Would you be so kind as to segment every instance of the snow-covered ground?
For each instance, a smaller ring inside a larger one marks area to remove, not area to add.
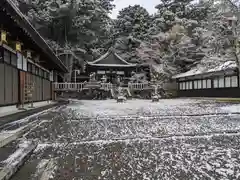
[[[141,100],[135,99],[137,100],[130,100],[125,103],[118,104],[115,100],[101,101],[73,101],[73,104],[69,105],[66,109],[73,117],[78,119],[84,117],[103,117],[110,116],[111,118],[114,116],[140,116],[138,115],[149,116],[156,115],[158,116],[171,115],[175,116],[180,115],[195,115],[221,113],[233,113],[234,111],[229,110],[228,106],[226,107],[222,104],[225,108],[219,108],[217,104],[212,101],[206,101],[208,100],[203,101],[190,99],[173,99],[161,100],[156,103],[154,103],[148,100]],[[237,105],[235,105],[235,112],[240,112],[236,109]]]
[[[240,137],[240,105],[235,104],[219,103],[208,100],[203,101],[190,99],[176,99],[172,100],[161,100],[156,103],[146,100],[129,100],[124,103],[118,103],[114,100],[98,101],[74,101],[66,107],[47,113],[36,118],[45,120],[35,130],[26,135],[26,138],[38,140],[39,144],[27,166],[24,167],[27,172],[30,166],[37,168],[32,172],[38,173],[37,163],[42,164],[41,159],[55,159],[57,162],[57,168],[54,173],[54,179],[58,180],[65,179],[101,180],[142,179],[213,179],[240,179],[240,173],[239,161]],[[20,172],[15,178],[19,180],[26,179],[26,175],[23,177]],[[33,173],[30,177],[36,177]]]

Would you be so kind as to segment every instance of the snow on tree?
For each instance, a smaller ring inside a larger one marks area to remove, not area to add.
[[[225,27],[224,25],[223,31],[225,34],[224,38],[227,39],[228,43],[228,49],[229,55],[231,55],[235,58],[235,62],[236,62],[238,69],[240,66],[240,52],[239,48],[240,44],[240,2],[236,0],[220,0],[222,1],[217,1],[220,8],[218,9],[220,9],[217,15],[221,16],[224,22],[225,22]]]
[[[177,72],[181,71],[185,71],[189,69],[196,64],[205,56],[206,48],[204,52],[203,42],[205,41],[206,37],[204,36],[205,30],[200,19],[190,19],[192,10],[191,8],[194,7],[189,1],[179,2],[181,1],[162,1],[163,3],[158,6],[159,11],[153,19],[153,22],[147,33],[146,38],[147,40],[143,42],[137,52],[142,62],[150,64],[155,66],[158,66],[157,70],[159,75],[166,77],[170,77]],[[202,8],[205,10],[206,8]]]
[[[149,26],[150,15],[149,14],[146,9],[140,6],[140,5],[136,5],[134,6],[130,6],[126,8],[125,8],[120,11],[115,24],[115,28],[117,32],[120,36],[132,36],[139,39],[142,39],[143,34],[145,34]]]
[[[238,32],[236,26],[236,16],[231,11],[231,5],[226,2],[219,1],[212,5],[212,10],[209,14],[210,18],[210,21],[206,27],[204,35],[205,37],[203,42],[202,42],[204,49],[206,53],[205,57],[200,61],[199,66],[204,66],[202,67],[210,68],[218,66],[228,61],[234,61],[238,65],[239,63],[237,50],[238,50],[237,42],[238,42],[237,38],[234,34]]]
[[[138,5],[134,5],[136,6],[130,6],[120,11],[118,16],[116,20],[114,22],[114,46],[117,52],[124,58],[129,61],[133,63],[138,62],[138,59],[136,53],[136,48],[138,48],[142,40],[144,40],[144,37],[149,27],[150,23],[150,16],[146,9]]]
[[[109,30],[108,26],[110,19],[108,15],[113,7],[112,0],[94,0],[90,1],[80,0],[64,0],[66,1],[58,0],[34,0],[30,1],[26,0],[18,0],[21,5],[21,9],[27,15],[29,19],[42,36],[49,40],[48,42],[52,42],[55,41],[59,46],[64,47],[76,47],[88,50],[103,45],[104,41],[108,41]]]
[[[157,6],[158,12],[150,16],[146,9],[138,5],[128,7],[121,10],[116,20],[111,20],[108,15],[114,6],[113,0],[40,0],[15,0],[21,11],[25,14],[40,33],[54,49],[66,49],[74,51],[78,49],[84,50],[90,59],[95,58],[103,54],[112,46],[126,60],[133,63],[142,63],[151,65],[153,72],[157,73],[160,78],[167,78],[178,72],[185,71],[196,65],[201,66],[212,67],[233,59],[239,65],[240,54],[239,49],[240,25],[240,9],[239,2],[235,0],[212,0],[208,1],[202,0],[197,2],[193,0],[161,0],[159,5]]]

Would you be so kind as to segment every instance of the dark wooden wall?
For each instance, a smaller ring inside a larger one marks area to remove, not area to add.
[[[15,105],[21,104],[23,101],[27,103],[31,101],[35,102],[48,100],[52,99],[52,84],[50,80],[49,72],[43,68],[40,67],[35,64],[30,62],[26,62],[28,67],[22,68],[24,67],[19,60],[20,55],[10,48],[6,49],[6,47],[0,47],[0,58],[1,56],[0,63],[0,106]],[[32,84],[33,86],[32,95],[32,99],[26,98],[25,100],[24,94],[26,90],[26,84]]]
[[[32,100],[33,102],[49,100],[51,99],[51,82],[49,80],[45,79],[44,78],[30,73],[26,73],[26,82],[29,82],[34,84],[33,87],[33,93]]]
[[[18,88],[19,83],[18,74],[18,69],[10,65],[6,64],[0,64],[0,106],[7,105],[17,104],[18,102],[18,97],[19,93]]]
[[[210,77],[203,79],[194,79],[182,81],[177,81],[178,83],[178,96],[181,97],[240,97],[239,78],[239,76],[235,73],[231,75],[230,75]],[[202,82],[201,87],[200,89],[195,87],[194,82],[195,81],[202,81],[203,83],[203,80],[209,80],[211,81],[210,86],[203,88],[203,84]],[[191,82],[192,85],[191,88],[185,89],[182,88],[181,85],[182,82]],[[233,79],[234,77],[234,81]],[[220,82],[221,79],[221,83]]]
[[[215,88],[212,88],[208,89],[204,89],[186,90],[179,90],[178,92],[178,96],[181,97],[240,97],[240,88],[219,88],[213,89]]]

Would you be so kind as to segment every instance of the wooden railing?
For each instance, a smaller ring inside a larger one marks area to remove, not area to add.
[[[129,83],[128,86],[129,89],[136,90],[140,90],[149,89],[150,88],[149,83]]]
[[[56,91],[81,91],[83,88],[85,84],[86,83],[54,83],[54,87]]]
[[[108,91],[112,89],[113,88],[113,84],[111,83],[101,83],[101,88],[105,90],[106,91]]]
[[[54,83],[55,92],[56,91],[82,91],[86,83]],[[148,84],[150,83],[128,83],[127,87],[131,90],[142,90],[149,89],[153,88]],[[107,91],[111,90],[114,86],[113,84],[109,83],[101,83],[101,88]]]

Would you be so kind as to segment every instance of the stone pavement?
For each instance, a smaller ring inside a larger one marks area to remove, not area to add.
[[[25,110],[20,110],[16,108],[16,106],[1,107],[0,110],[0,126],[1,126],[7,123],[13,122],[13,121],[21,119],[31,115],[45,110],[51,108],[55,106],[61,105],[67,103],[67,101],[60,101],[62,102],[54,101],[45,101],[41,102],[38,102],[34,103],[33,108],[30,108],[29,105],[24,106]]]

